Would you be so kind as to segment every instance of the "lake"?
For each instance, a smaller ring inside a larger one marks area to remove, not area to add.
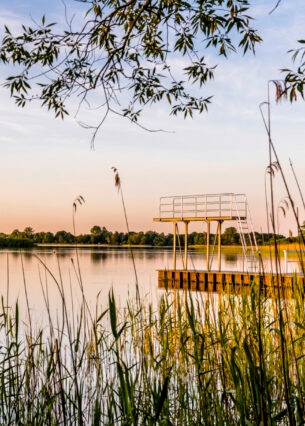
[[[91,309],[95,309],[98,295],[98,306],[107,307],[109,290],[113,288],[118,306],[124,305],[127,298],[135,296],[136,280],[133,265],[131,251],[127,248],[58,247],[39,247],[35,249],[19,251],[7,250],[0,251],[0,293],[4,298],[5,304],[12,307],[18,298],[21,310],[27,311],[27,299],[31,315],[39,319],[45,318],[45,305],[47,301],[52,311],[56,312],[60,310],[60,288],[64,292],[65,298],[71,302],[71,309],[76,309],[82,300],[82,290]],[[147,302],[155,302],[163,291],[158,288],[157,269],[172,269],[172,249],[141,249],[137,248],[132,251],[134,257],[141,296],[146,298]],[[227,271],[242,270],[243,261],[241,253],[222,253],[222,269]],[[188,269],[205,269],[205,253],[199,250],[191,249],[189,252]],[[177,269],[182,269],[182,260],[183,254],[177,256]],[[211,269],[217,269],[217,254],[215,254],[212,263]]]
[[[120,248],[87,248],[58,247],[54,248],[39,248],[29,251],[0,251],[0,287],[3,298],[1,313],[0,356],[1,389],[0,396],[0,424],[80,424],[84,425],[95,424],[240,424],[258,401],[256,389],[260,389],[262,376],[266,401],[270,401],[269,412],[283,424],[288,424],[283,377],[288,377],[292,401],[297,401],[299,385],[303,396],[305,387],[304,332],[304,292],[297,298],[290,298],[280,303],[277,297],[264,298],[256,287],[249,298],[227,293],[205,292],[192,293],[192,299],[177,291],[168,293],[156,310],[147,304],[159,301],[166,291],[157,287],[157,269],[172,268],[172,251],[164,249],[133,249],[139,283],[140,303],[134,300],[127,305],[128,295],[135,296],[135,277],[130,250]],[[241,255],[225,248],[223,252],[223,269],[234,270],[242,262]],[[205,263],[204,252],[197,250],[190,250],[189,268],[203,269]],[[162,418],[157,421],[154,414],[163,398]],[[250,424],[260,424],[261,414],[254,414]],[[282,350],[283,344],[287,360],[283,374]],[[110,288],[114,290],[116,303],[111,296],[108,304],[108,296]],[[19,300],[20,316],[15,308],[15,299]],[[257,366],[264,369],[260,376],[253,373],[258,371]],[[303,411],[298,414],[298,421],[303,418]],[[137,414],[134,421],[130,416],[131,412]],[[263,404],[258,413],[267,408]],[[179,252],[179,268],[182,259]],[[124,408],[128,403],[132,410]],[[65,301],[62,305],[61,292]]]

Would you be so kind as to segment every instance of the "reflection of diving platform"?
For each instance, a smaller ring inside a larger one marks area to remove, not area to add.
[[[183,269],[187,272],[188,250],[188,226],[190,222],[202,222],[206,223],[206,271],[210,272],[210,226],[213,221],[217,223],[218,270],[221,271],[221,226],[224,221],[235,221],[236,223],[243,249],[244,263],[247,272],[257,272],[258,266],[257,245],[246,196],[243,194],[223,193],[221,194],[189,195],[187,196],[166,196],[160,198],[159,213],[159,217],[153,220],[157,222],[172,222],[174,226],[173,245],[173,270],[176,270],[178,223],[183,221],[184,225],[184,252]]]

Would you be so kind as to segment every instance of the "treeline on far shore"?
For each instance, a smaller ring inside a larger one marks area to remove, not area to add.
[[[27,248],[33,247],[37,244],[90,244],[113,245],[133,245],[158,247],[173,246],[173,234],[166,234],[153,231],[142,232],[132,232],[128,233],[108,231],[106,228],[96,225],[91,228],[90,234],[82,234],[75,236],[71,233],[63,230],[55,233],[49,232],[35,232],[33,228],[27,227],[22,231],[16,229],[10,234],[0,233],[0,248]],[[239,233],[235,227],[229,227],[224,230],[221,237],[221,245],[241,245],[241,239]],[[191,232],[188,236],[188,246],[206,245],[207,241],[207,234],[204,232]],[[274,234],[270,233],[261,233],[255,232],[257,245],[270,244],[274,243]],[[298,237],[291,237],[287,238],[282,235],[276,235],[277,241],[288,243],[296,241]],[[210,245],[218,238],[215,234],[210,234]],[[178,236],[178,244],[184,245],[184,235]]]

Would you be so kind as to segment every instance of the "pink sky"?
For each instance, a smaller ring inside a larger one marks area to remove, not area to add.
[[[17,228],[21,230],[30,225],[37,231],[72,230],[72,203],[80,193],[87,202],[77,210],[77,233],[88,232],[93,225],[105,226],[109,230],[127,231],[120,198],[115,188],[111,167],[116,166],[120,171],[131,230],[137,231],[153,229],[167,233],[172,231],[171,226],[153,223],[153,217],[158,215],[159,196],[231,192],[247,194],[255,229],[266,231],[265,192],[265,172],[268,162],[268,149],[267,138],[259,111],[259,104],[267,99],[267,80],[280,78],[279,68],[291,64],[287,50],[295,46],[297,39],[304,38],[304,3],[285,4],[274,14],[268,15],[269,8],[260,0],[257,7],[257,24],[262,26],[264,42],[254,58],[250,56],[233,56],[227,61],[222,60],[214,82],[203,89],[206,94],[216,95],[208,113],[185,122],[182,118],[170,118],[164,105],[153,108],[143,117],[143,123],[151,128],[163,128],[171,132],[148,133],[117,117],[110,117],[97,137],[94,151],[90,151],[90,133],[79,126],[72,116],[63,122],[34,105],[21,110],[16,107],[4,89],[0,88],[0,162],[0,231],[8,233]],[[291,174],[289,163],[290,157],[303,189],[305,180],[304,157],[304,103],[272,105],[273,138],[297,204],[302,222],[305,214]],[[3,0],[0,6],[0,26],[8,22],[18,25],[30,11],[13,7],[11,1]],[[289,212],[285,218],[279,214],[279,232],[288,235],[289,229],[295,234],[295,225]],[[277,212],[286,194],[279,176],[275,176]],[[98,114],[83,108],[82,121],[97,122]],[[9,70],[2,68],[0,74],[2,81]],[[56,16],[55,6],[62,9],[62,2],[54,2],[54,15]],[[34,15],[40,17],[40,10],[35,8]]]

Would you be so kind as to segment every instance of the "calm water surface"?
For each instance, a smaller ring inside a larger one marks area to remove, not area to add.
[[[96,304],[107,307],[109,289],[113,288],[118,305],[124,304],[129,295],[135,295],[135,285],[136,281],[130,249],[116,248],[85,248],[58,247],[54,248],[39,248],[27,251],[0,251],[0,293],[9,306],[13,306],[17,298],[22,309],[26,310],[26,295],[27,293],[31,313],[39,318],[44,315],[45,305],[47,299],[52,310],[60,309],[60,295],[58,287],[62,286],[66,299],[72,302],[75,309],[81,302],[82,296],[81,289],[82,285],[89,305],[93,310]],[[141,296],[146,297],[148,301],[155,302],[162,291],[157,286],[157,269],[171,269],[173,261],[172,250],[162,249],[134,249],[133,254],[135,262]],[[240,254],[222,254],[222,270],[242,270],[243,260]],[[189,250],[188,269],[205,269],[205,253],[197,250]],[[177,257],[177,269],[182,268],[182,257],[179,253]],[[217,255],[215,255],[212,264],[212,269],[217,269]]]

